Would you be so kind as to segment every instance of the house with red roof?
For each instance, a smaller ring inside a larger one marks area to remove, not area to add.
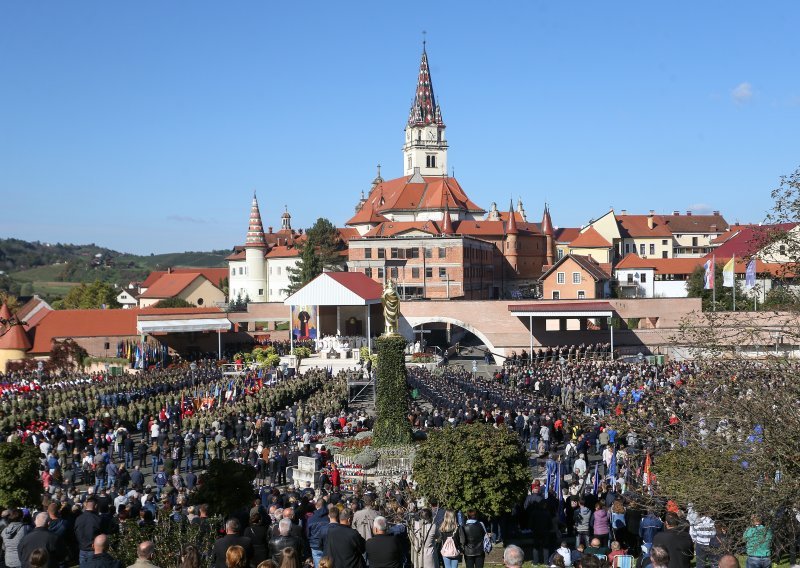
[[[598,299],[610,297],[610,265],[606,263],[600,264],[593,257],[569,254],[560,259],[548,270],[541,277],[543,298],[550,300],[569,300]]]
[[[198,307],[215,306],[225,303],[226,297],[222,290],[201,273],[197,272],[171,272],[162,275],[138,297],[138,307],[143,308],[151,306],[162,300],[174,298],[180,298]]]

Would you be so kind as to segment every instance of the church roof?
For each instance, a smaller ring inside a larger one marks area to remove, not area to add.
[[[434,124],[444,126],[439,106],[436,103],[431,79],[426,50],[423,48],[419,71],[415,97],[410,110],[408,122],[408,126],[422,126]]]
[[[363,206],[351,219],[346,222],[346,225],[377,224],[389,220],[389,219],[376,211],[374,204],[369,205],[371,206]]]
[[[484,210],[471,201],[455,178],[443,176],[432,176],[424,177],[417,175],[417,179],[422,178],[424,183],[410,183],[414,176],[409,175],[380,183],[371,192],[359,211],[345,224],[352,225],[367,223],[363,219],[371,215],[373,207],[377,214],[384,215],[395,212],[426,211],[444,211],[446,208],[453,212],[461,211],[476,214],[485,214]]]
[[[365,233],[364,237],[391,237],[412,231],[422,232],[432,235],[438,235],[443,233],[437,222],[430,220],[426,221],[387,221],[378,225]]]

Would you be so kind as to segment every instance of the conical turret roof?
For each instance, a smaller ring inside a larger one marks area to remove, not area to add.
[[[414,100],[410,111],[408,123],[409,126],[422,126],[435,124],[444,126],[440,109],[435,100],[426,51],[423,46],[417,85]]]
[[[251,248],[267,248],[266,240],[264,235],[263,226],[256,194],[254,193],[251,208],[249,223],[245,246]]]
[[[510,203],[509,212],[509,216],[506,227],[506,234],[513,235],[518,234],[518,229],[512,200]]]

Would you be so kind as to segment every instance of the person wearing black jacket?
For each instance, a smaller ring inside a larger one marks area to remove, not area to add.
[[[365,547],[367,556],[369,563],[369,568],[401,568],[403,563],[403,551],[397,536],[386,534],[387,528],[387,523],[386,518],[382,516],[377,516],[373,522],[372,532],[373,534],[372,538],[366,541]]]
[[[48,530],[48,526],[49,516],[47,512],[41,512],[36,515],[35,522],[35,528],[21,539],[18,549],[18,552],[22,568],[30,568],[29,560],[32,552],[38,548],[45,549],[48,553],[48,568],[57,568],[65,556],[65,548],[61,539],[55,534]]]
[[[299,539],[291,534],[292,526],[291,520],[287,518],[283,518],[278,522],[279,535],[272,538],[269,542],[269,552],[273,561],[279,566],[282,564],[283,556],[283,550],[287,548],[293,548],[297,558],[302,560],[302,544]]]
[[[334,568],[365,568],[364,554],[366,541],[358,532],[350,527],[352,512],[346,508],[339,513],[339,524],[331,523],[325,541],[324,555],[331,557]]]
[[[241,546],[245,551],[248,563],[253,556],[253,547],[252,542],[249,538],[238,535],[241,526],[239,521],[234,518],[230,518],[225,525],[226,535],[216,540],[212,551],[211,562],[215,568],[227,568],[226,561],[226,554],[229,547],[236,545]]]
[[[100,516],[95,511],[97,500],[93,497],[89,497],[85,504],[84,511],[77,518],[75,522],[75,535],[78,543],[79,553],[79,565],[83,568],[85,564],[94,554],[93,544],[95,537],[102,533]]]
[[[268,552],[268,545],[269,535],[268,528],[261,524],[261,517],[258,512],[254,512],[250,517],[248,526],[244,531],[244,536],[251,539],[253,547],[253,555],[251,563],[253,566],[257,566],[269,557]]]
[[[456,534],[456,544],[458,549],[463,551],[465,564],[466,568],[483,568],[485,560],[485,553],[483,544],[486,533],[484,526],[477,520],[477,511],[470,509],[467,513],[467,520],[465,524],[460,527]]]
[[[673,513],[668,513],[665,517],[665,522],[666,530],[657,533],[653,539],[653,546],[659,546],[665,549],[669,554],[669,568],[690,568],[690,564],[694,554],[694,544],[688,532],[679,529],[679,518]]]

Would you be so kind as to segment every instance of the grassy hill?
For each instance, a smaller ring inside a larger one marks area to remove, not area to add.
[[[92,244],[86,245],[58,244],[24,241],[17,239],[0,239],[0,289],[19,296],[28,296],[35,293],[49,300],[53,300],[64,296],[70,288],[81,283],[99,280],[124,286],[130,282],[141,281],[152,271],[174,267],[225,267],[225,258],[231,251],[223,250],[205,252],[195,251],[142,256],[119,252]]]

